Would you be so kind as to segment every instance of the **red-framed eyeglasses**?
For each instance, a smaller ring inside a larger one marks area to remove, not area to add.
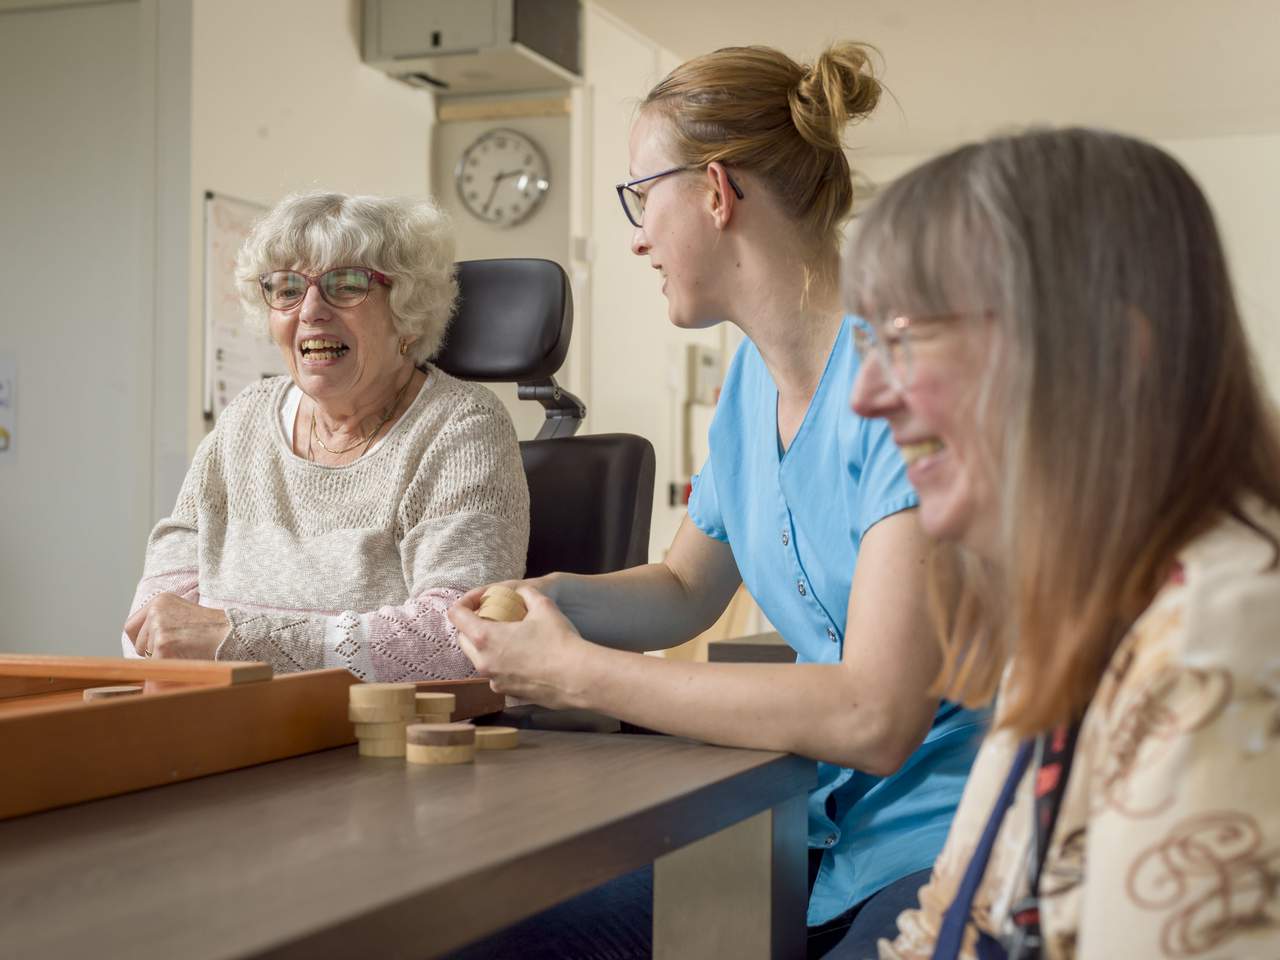
[[[272,309],[286,311],[292,309],[302,302],[310,286],[316,286],[325,302],[336,308],[347,308],[356,306],[365,301],[374,281],[390,288],[391,280],[379,271],[361,267],[345,266],[331,269],[317,276],[312,276],[293,270],[279,270],[260,275],[259,282],[265,302]]]

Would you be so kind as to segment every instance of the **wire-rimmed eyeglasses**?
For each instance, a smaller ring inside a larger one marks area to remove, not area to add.
[[[625,214],[631,224],[638,229],[642,226],[646,194],[635,190],[634,186],[684,171],[701,169],[706,165],[681,165],[650,175],[630,180],[616,185],[616,190]],[[744,199],[743,192],[726,170],[726,179],[738,200]]]
[[[851,315],[854,346],[862,363],[870,359],[876,361],[892,388],[900,393],[913,385],[915,372],[913,342],[929,336],[921,332],[936,322],[954,320],[971,317],[991,318],[995,314],[990,310],[958,311],[917,316],[895,315],[874,323],[858,315]]]
[[[391,280],[379,271],[353,266],[344,266],[331,269],[317,276],[311,276],[295,270],[279,270],[260,275],[259,280],[264,300],[271,309],[286,311],[292,309],[302,302],[310,286],[316,286],[325,302],[336,308],[347,308],[356,306],[365,301],[374,281],[390,288]]]

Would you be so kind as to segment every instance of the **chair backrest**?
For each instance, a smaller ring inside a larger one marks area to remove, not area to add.
[[[567,275],[556,262],[540,259],[490,259],[458,262],[459,301],[444,346],[433,362],[451,375],[468,380],[488,382],[522,382],[548,380],[560,369],[567,353],[573,325],[573,300]]]
[[[585,413],[585,405],[553,380],[567,353],[573,318],[572,290],[560,265],[543,259],[461,261],[458,265],[459,306],[442,351],[433,362],[444,371],[462,379],[489,382],[518,382],[520,398],[541,402],[548,418],[537,439],[521,442],[521,453],[530,490],[531,526],[525,576],[538,576],[558,570],[581,573],[611,572],[647,562],[656,455],[648,439],[627,433],[571,437]]]
[[[457,266],[460,302],[445,344],[435,361],[438,367],[460,378],[492,382],[517,382],[518,398],[538,401],[547,414],[537,439],[573,435],[586,417],[586,405],[556,382],[554,376],[565,359],[572,330],[573,314],[572,292],[567,276],[557,263],[539,259],[461,261]]]
[[[530,491],[531,509],[531,533],[525,576],[539,576],[556,570],[577,573],[605,573],[647,563],[656,456],[647,439],[632,434],[602,434],[522,442],[521,451]]]

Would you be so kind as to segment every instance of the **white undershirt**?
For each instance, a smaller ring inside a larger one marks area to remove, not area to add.
[[[292,450],[297,418],[303,393],[297,385],[293,384],[288,389],[281,404],[280,413],[280,424],[287,446]],[[380,433],[364,454],[370,453],[378,448],[388,434]],[[423,389],[427,385],[424,380]]]

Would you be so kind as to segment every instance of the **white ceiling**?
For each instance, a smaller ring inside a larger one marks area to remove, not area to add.
[[[1280,132],[1280,0],[789,0],[594,0],[595,4],[683,58],[723,46],[750,43],[773,45],[800,59],[811,59],[830,41],[849,38],[872,43],[884,53],[884,82],[893,94],[851,138],[861,148],[873,153],[918,153],[1025,123],[1085,123],[1163,139]]]

